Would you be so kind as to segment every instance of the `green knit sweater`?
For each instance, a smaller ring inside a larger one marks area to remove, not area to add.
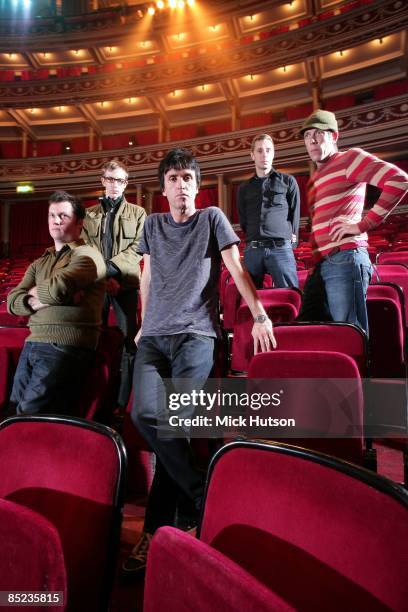
[[[16,315],[29,315],[30,334],[27,341],[59,344],[90,348],[96,347],[100,331],[102,307],[105,294],[105,282],[106,268],[103,258],[97,250],[84,244],[82,239],[65,245],[58,254],[53,247],[48,248],[43,255],[29,266],[21,282],[9,294],[7,299],[9,312]],[[34,312],[28,304],[29,295],[28,291],[36,285],[39,300],[48,307]]]

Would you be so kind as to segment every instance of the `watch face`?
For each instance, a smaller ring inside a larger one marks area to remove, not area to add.
[[[254,320],[259,323],[265,323],[268,317],[265,315],[257,315]]]

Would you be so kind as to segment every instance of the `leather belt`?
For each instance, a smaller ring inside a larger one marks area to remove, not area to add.
[[[250,241],[246,243],[247,246],[251,248],[262,248],[266,247],[273,248],[281,246],[285,246],[284,245],[286,241],[287,240],[279,238],[277,239],[273,239],[254,241]]]

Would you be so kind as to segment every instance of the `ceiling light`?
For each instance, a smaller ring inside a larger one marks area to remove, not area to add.
[[[195,2],[195,0],[187,0],[188,7],[189,6],[191,7],[194,6]]]
[[[165,5],[164,4],[163,0],[157,0],[159,1],[155,4],[157,4],[157,8],[161,10],[163,9]]]
[[[177,5],[179,9],[183,9],[185,7],[185,3],[184,0],[179,0],[177,4]]]
[[[148,14],[152,16],[155,14],[155,10],[154,7],[150,6],[148,9]]]

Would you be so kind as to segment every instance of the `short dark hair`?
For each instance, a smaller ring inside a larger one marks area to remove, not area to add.
[[[128,178],[128,172],[126,166],[121,162],[119,160],[113,159],[103,165],[102,170],[102,177],[105,176],[106,171],[113,171],[117,169],[120,169],[124,171],[126,175],[126,178]]]
[[[182,169],[192,169],[195,173],[197,185],[199,189],[201,178],[201,174],[198,162],[190,150],[182,148],[176,148],[169,151],[161,161],[159,165],[158,173],[161,191],[164,191],[165,187],[164,180],[165,174],[171,169],[181,170]]]
[[[49,206],[52,204],[68,201],[71,204],[73,212],[78,220],[85,219],[85,208],[82,204],[79,199],[64,191],[59,190],[53,193],[50,197],[48,202]]]

